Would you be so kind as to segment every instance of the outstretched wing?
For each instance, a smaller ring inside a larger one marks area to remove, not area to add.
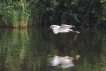
[[[58,25],[51,25],[50,28],[55,29],[60,28],[60,26]]]
[[[64,28],[71,28],[76,26],[71,25],[61,24],[61,27]]]

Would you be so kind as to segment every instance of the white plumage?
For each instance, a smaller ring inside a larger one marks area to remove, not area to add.
[[[69,29],[76,26],[63,24],[61,26],[57,25],[52,25],[49,27],[53,30],[54,34],[62,33],[66,33],[74,30],[71,29]]]

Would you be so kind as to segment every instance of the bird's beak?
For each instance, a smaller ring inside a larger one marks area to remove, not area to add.
[[[48,30],[52,30],[51,26],[50,28],[49,26]]]

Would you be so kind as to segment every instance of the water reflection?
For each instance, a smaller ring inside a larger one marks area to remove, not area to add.
[[[39,29],[0,29],[0,36],[1,34],[0,41],[0,71],[99,71],[106,71],[106,35],[106,31],[87,30],[83,30],[79,31],[81,32],[80,34],[72,33],[72,32],[65,34],[61,34],[61,33],[56,35],[52,32],[48,30],[43,29],[37,30]],[[53,57],[50,65],[50,59],[53,55],[57,54],[59,59],[59,61],[60,63],[55,64],[57,63],[52,62],[53,60],[55,61]],[[67,59],[69,58],[64,56],[70,56],[74,59]],[[52,67],[51,64],[54,63],[54,64]],[[57,65],[56,68],[53,66]],[[72,66],[74,67],[71,67]],[[68,67],[70,68],[67,68]]]
[[[66,56],[64,57],[58,56],[54,56],[50,61],[51,65],[54,66],[59,66],[60,64],[61,68],[67,68],[75,66],[74,65],[73,61],[73,57]]]

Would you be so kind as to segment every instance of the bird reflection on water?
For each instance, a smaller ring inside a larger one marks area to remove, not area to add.
[[[60,64],[61,68],[67,68],[75,66],[74,65],[73,61],[73,57],[66,56],[64,57],[59,56],[55,56],[50,60],[50,64],[53,66],[59,66]]]

